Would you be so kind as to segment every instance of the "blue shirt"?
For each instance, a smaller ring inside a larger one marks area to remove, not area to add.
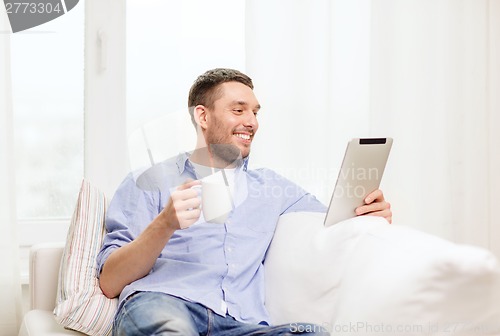
[[[153,291],[162,292],[204,305],[222,316],[228,314],[240,321],[250,323],[269,322],[269,317],[264,305],[265,299],[264,272],[263,263],[280,215],[295,211],[325,212],[327,208],[314,197],[295,184],[268,169],[247,170],[247,159],[235,169],[234,206],[224,224],[205,222],[203,218],[188,228],[176,231],[168,242],[148,275],[133,282],[124,288],[120,296],[120,306],[127,297],[137,291]],[[107,210],[106,221],[107,234],[97,260],[99,269],[101,269],[109,255],[116,249],[134,240],[161,211],[169,200],[170,192],[190,178],[198,179],[187,153],[158,164],[141,174],[129,174],[118,189]]]

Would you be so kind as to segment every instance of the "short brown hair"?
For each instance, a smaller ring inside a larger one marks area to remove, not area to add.
[[[189,111],[193,125],[196,127],[196,122],[194,116],[194,108],[198,105],[202,105],[208,108],[213,108],[214,102],[221,97],[222,92],[219,89],[219,85],[226,82],[233,82],[231,81],[239,82],[253,89],[254,87],[251,78],[237,70],[225,68],[217,68],[207,71],[198,77],[190,88],[188,100],[188,105]]]

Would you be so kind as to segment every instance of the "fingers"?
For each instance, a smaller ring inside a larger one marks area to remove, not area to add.
[[[379,189],[377,189],[369,194],[366,198],[365,196],[365,204],[370,204],[375,201],[381,202],[385,200],[384,197],[383,192]]]
[[[377,212],[386,210],[390,210],[391,206],[390,207],[390,203],[383,201],[381,202],[376,202],[358,207],[355,211],[357,215],[362,215],[374,212]]]
[[[198,199],[199,202],[198,194],[197,190],[190,188],[188,189],[183,189],[179,190],[179,189],[175,190],[171,195],[171,198],[176,202],[181,203],[192,200]]]
[[[177,212],[199,208],[200,204],[200,200],[198,196],[198,191],[192,187],[202,184],[199,180],[193,180],[189,179],[183,184],[178,187],[171,195],[171,199],[173,203],[174,207]]]
[[[383,217],[390,223],[392,223],[392,214],[391,207],[390,203],[386,202],[382,191],[378,189],[368,195],[365,199],[365,205],[356,208],[355,212],[357,216],[365,215],[369,215]]]
[[[179,228],[184,229],[190,226],[196,222],[199,218],[201,214],[201,209],[197,208],[194,209],[186,210],[177,213],[178,222],[179,224]]]
[[[166,222],[175,229],[184,229],[195,223],[199,218],[201,213],[200,206],[201,202],[198,196],[198,191],[193,188],[191,188],[202,183],[198,180],[193,180],[189,179],[185,183],[181,185],[171,194],[169,202],[163,211],[165,214]]]
[[[177,190],[185,190],[197,185],[201,185],[201,181],[199,180],[187,179],[184,184],[183,184],[178,187],[177,186]]]

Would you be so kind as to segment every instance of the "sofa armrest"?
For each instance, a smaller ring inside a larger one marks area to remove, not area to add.
[[[31,310],[24,316],[18,336],[66,336],[70,335],[79,336],[83,336],[84,334],[71,330],[66,329],[55,321],[53,314],[51,311],[36,309],[38,310]]]
[[[58,282],[59,269],[64,246],[63,242],[59,243],[47,243],[34,245],[30,251],[30,310],[36,309],[50,311],[54,309],[55,305]]]

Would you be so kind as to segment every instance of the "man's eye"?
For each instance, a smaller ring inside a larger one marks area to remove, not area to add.
[[[234,109],[233,111],[238,113],[242,113],[244,111],[241,109]]]

